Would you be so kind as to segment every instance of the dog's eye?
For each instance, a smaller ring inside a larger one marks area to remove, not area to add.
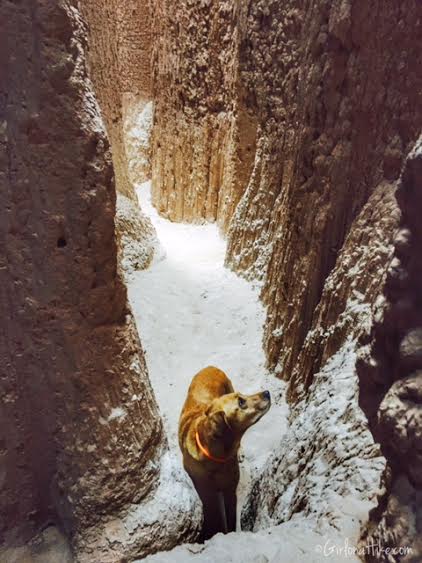
[[[243,409],[244,407],[245,409],[246,405],[247,401],[244,398],[240,397],[239,396],[238,401],[239,407]]]

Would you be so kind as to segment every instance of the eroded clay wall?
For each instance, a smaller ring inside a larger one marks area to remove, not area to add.
[[[360,404],[369,420],[371,429],[389,464],[384,476],[386,490],[376,510],[372,512],[362,543],[380,545],[385,548],[406,547],[412,551],[399,561],[417,562],[422,555],[421,499],[422,495],[422,446],[420,430],[422,426],[422,268],[420,211],[422,207],[422,140],[420,137],[407,158],[397,193],[397,200],[402,214],[399,229],[394,240],[394,255],[390,261],[384,295],[386,301],[385,314],[377,319],[370,335],[364,340],[365,348],[359,363],[360,391]],[[372,553],[367,559],[372,562],[385,560],[381,553]]]
[[[422,116],[418,99],[421,90],[420,7],[417,2],[384,2],[377,7],[360,1],[334,3],[317,1],[306,4],[257,2],[248,10],[249,41],[245,76],[254,92],[260,121],[256,157],[249,185],[234,215],[228,237],[227,264],[247,277],[263,279],[262,299],[269,306],[264,340],[269,365],[281,377],[290,380],[289,398],[305,410],[295,409],[291,421],[304,421],[304,412],[330,400],[318,398],[318,387],[327,372],[332,379],[346,377],[348,368],[346,360],[330,374],[327,361],[347,345],[361,341],[358,355],[363,354],[373,323],[390,316],[384,300],[384,289],[393,254],[401,212],[396,197],[401,169],[421,130]],[[378,412],[364,408],[374,435],[388,461],[386,475],[393,474],[374,520],[380,524],[372,536],[383,546],[411,545],[415,562],[421,554],[417,530],[420,483],[414,477],[420,465],[414,454],[404,462],[405,450],[392,447],[394,433],[405,426],[403,411],[395,406],[410,393],[416,404],[418,389],[415,381],[392,388]],[[275,522],[297,512],[312,513],[312,492],[307,490],[307,475],[312,474],[318,450],[330,458],[330,446],[324,443],[323,425],[313,441],[318,446],[297,472],[288,469],[281,456],[263,478],[258,513],[276,509]],[[350,445],[349,452],[358,476],[362,458],[368,461],[377,453],[362,441]],[[355,391],[342,420],[358,420]],[[360,392],[361,405],[367,405],[374,391],[364,384]],[[299,482],[294,499],[283,495],[297,478]],[[412,423],[407,448],[418,448]],[[384,433],[376,431],[373,417],[381,416]],[[345,470],[342,456],[334,462],[338,472]],[[356,367],[349,379],[365,381]],[[392,381],[381,383],[383,397]],[[402,380],[405,371],[394,376]],[[401,463],[406,470],[396,471]]]
[[[263,298],[268,307],[268,320],[265,336],[269,365],[279,370],[283,377],[290,379],[308,331],[315,320],[315,309],[321,298],[325,280],[338,259],[339,253],[355,219],[377,186],[397,180],[402,160],[418,133],[421,117],[416,93],[420,87],[417,2],[387,3],[378,11],[360,1],[335,3],[315,1],[305,7],[295,2],[281,3],[256,2],[249,12],[247,25],[250,32],[250,47],[244,58],[249,61],[251,85],[256,97],[263,128],[251,181],[234,218],[229,236],[228,264],[237,270],[264,279]],[[342,306],[339,300],[336,315],[340,315]],[[268,13],[262,21],[265,6]]]
[[[255,149],[256,125],[254,114],[248,112],[239,75],[239,36],[238,31],[239,9],[237,4],[226,0],[191,2],[183,1],[176,4],[167,0],[155,1],[152,14],[154,43],[153,62],[153,95],[155,109],[152,136],[152,184],[153,202],[161,214],[174,221],[200,222],[217,220],[223,231],[227,230],[230,219],[240,198],[249,175]]]
[[[373,323],[389,324],[390,310],[384,299],[384,290],[393,255],[402,209],[416,209],[417,196],[409,196],[406,205],[397,203],[396,192],[402,167],[422,128],[422,115],[418,98],[422,86],[420,41],[421,13],[418,2],[387,2],[377,7],[360,1],[334,3],[315,1],[308,4],[256,2],[248,13],[248,30],[253,30],[245,61],[260,116],[258,147],[250,183],[235,213],[228,236],[227,264],[247,277],[263,279],[262,298],[269,308],[264,337],[269,366],[281,377],[290,380],[289,398],[299,406],[292,412],[292,425],[305,419],[307,410],[330,401],[318,397],[318,385],[324,390],[324,378],[345,378],[344,388],[359,377],[361,387],[359,397],[374,436],[388,462],[380,484],[387,487],[373,515],[364,542],[377,541],[382,547],[411,546],[414,554],[407,561],[417,561],[421,554],[418,536],[419,462],[416,436],[417,416],[409,428],[409,438],[393,446],[405,425],[404,402],[415,411],[418,398],[417,369],[408,382],[402,361],[390,376],[392,352],[386,350],[393,340],[384,341],[383,368],[370,384],[367,379],[379,359],[367,357],[367,371],[355,366],[349,377],[346,359],[330,373],[329,359],[349,345],[358,346],[358,357],[364,355]],[[312,489],[307,490],[307,475],[312,475],[319,452],[335,460],[336,472],[358,476],[363,463],[376,462],[376,450],[362,434],[354,391],[348,399],[351,403],[340,418],[351,423],[349,453],[352,466],[346,469],[347,461],[330,454],[330,445],[324,443],[324,424],[312,442],[318,448],[306,457],[297,473],[288,469],[281,453],[262,479],[255,526],[266,512],[275,508],[274,521],[299,512],[313,514]],[[415,265],[417,234],[413,236],[407,257]],[[299,483],[293,499],[283,495],[297,478]],[[393,338],[401,321],[400,312],[394,316]],[[417,332],[410,339],[413,356],[418,345]],[[411,289],[406,284],[401,295],[413,299]],[[378,387],[378,404],[373,405],[374,387]],[[396,273],[397,284],[404,283],[403,277]],[[395,378],[401,381],[387,391]],[[375,560],[385,561],[380,553]],[[353,444],[355,434],[361,438]]]
[[[0,503],[0,544],[20,544],[50,522],[62,526],[72,540],[77,561],[113,561],[143,553],[152,546],[150,525],[167,530],[163,546],[181,536],[180,528],[169,532],[170,514],[164,527],[161,519],[141,523],[132,515],[130,526],[123,523],[129,507],[138,507],[158,487],[159,461],[164,445],[161,422],[149,383],[144,358],[117,267],[114,222],[116,194],[110,149],[85,63],[86,34],[77,8],[69,2],[49,0],[25,1],[19,3],[3,2],[0,7],[0,73],[2,78],[0,97],[0,198],[0,290],[2,317],[0,344],[0,432],[1,480]]]
[[[89,68],[111,143],[116,182],[118,190],[127,197],[134,199],[133,183],[129,175],[124,136],[125,117],[135,109],[145,105],[151,98],[151,71],[150,64],[152,48],[151,21],[148,0],[131,0],[123,2],[119,0],[85,0],[79,3],[80,9],[86,20],[89,43]]]

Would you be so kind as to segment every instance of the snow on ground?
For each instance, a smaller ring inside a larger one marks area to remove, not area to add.
[[[226,534],[218,534],[204,544],[187,544],[179,546],[168,552],[161,552],[143,559],[141,563],[302,563],[338,563],[343,558],[332,542],[327,542],[319,533],[308,530],[305,534],[303,524],[292,521],[257,533],[247,532]],[[359,559],[350,553],[349,563],[359,563]]]
[[[214,224],[200,225],[173,223],[159,216],[150,203],[150,183],[146,182],[138,187],[138,196],[142,209],[153,221],[161,247],[157,252],[151,266],[146,270],[133,273],[128,284],[129,298],[145,351],[150,378],[164,421],[171,448],[176,451],[181,465],[181,457],[177,443],[178,418],[192,377],[201,369],[209,365],[215,365],[227,373],[236,389],[248,394],[269,388],[272,398],[272,408],[257,424],[247,431],[242,442],[241,463],[241,480],[238,491],[239,511],[250,482],[263,468],[268,457],[280,440],[286,428],[288,408],[284,400],[284,384],[266,371],[264,354],[262,348],[262,329],[265,313],[258,297],[259,289],[224,267],[225,243]]]
[[[292,421],[282,440],[267,463],[259,489],[252,494],[258,501],[254,532],[239,532],[226,535],[218,534],[204,544],[181,545],[168,552],[161,552],[143,559],[143,563],[275,563],[359,563],[365,553],[377,553],[377,546],[371,544],[357,548],[362,523],[366,521],[370,509],[375,506],[384,460],[375,452],[370,452],[373,444],[369,431],[362,424],[363,414],[359,414],[357,402],[357,380],[355,370],[356,357],[353,342],[346,342],[340,351],[333,356],[316,376],[306,399],[294,409]]]

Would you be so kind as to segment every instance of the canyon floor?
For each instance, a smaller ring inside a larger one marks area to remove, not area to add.
[[[160,216],[151,204],[150,182],[138,186],[137,192],[141,208],[153,222],[160,243],[149,269],[133,273],[128,284],[129,298],[142,339],[150,378],[164,421],[171,448],[181,462],[177,439],[178,419],[192,376],[205,366],[215,365],[227,373],[236,389],[247,394],[269,388],[272,398],[272,406],[268,414],[247,432],[242,443],[241,464],[241,481],[239,487],[239,512],[251,479],[263,468],[266,460],[283,435],[287,425],[288,408],[284,398],[285,384],[269,374],[265,368],[265,359],[262,347],[262,328],[265,317],[263,307],[259,300],[259,286],[251,284],[224,267],[225,243],[214,224],[196,225],[171,222]]]
[[[228,374],[236,388],[247,394],[268,388],[272,395],[272,407],[267,415],[246,433],[242,444],[241,463],[241,478],[238,491],[238,519],[252,480],[262,472],[272,453],[281,449],[284,440],[296,457],[299,445],[307,448],[311,425],[321,418],[323,424],[333,426],[332,433],[341,435],[343,423],[332,414],[332,420],[327,418],[325,401],[334,394],[322,385],[321,408],[303,420],[299,428],[288,426],[289,410],[284,398],[285,384],[267,372],[262,347],[262,329],[265,311],[259,300],[259,285],[249,283],[224,267],[225,243],[214,224],[198,225],[173,223],[158,215],[151,203],[149,182],[138,186],[137,193],[141,208],[153,222],[159,242],[153,262],[148,269],[130,273],[128,280],[129,298],[143,342],[149,374],[163,418],[170,445],[171,464],[181,471],[182,463],[177,441],[178,419],[192,376],[206,365],[216,365]],[[153,563],[183,563],[192,559],[200,563],[231,562],[318,562],[328,560],[325,551],[334,545],[341,546],[341,533],[330,525],[322,529],[313,518],[297,517],[277,526],[270,524],[256,533],[239,531],[225,536],[218,534],[204,544],[184,544],[169,552],[158,553],[143,560]],[[343,512],[323,500],[333,484],[315,471],[315,503],[333,512]],[[329,553],[331,560],[359,561],[354,553],[341,553],[338,546],[335,553]],[[172,472],[163,471],[164,479],[170,478]],[[334,505],[343,499],[337,496]],[[339,376],[336,384],[343,385]],[[346,521],[356,520],[348,515]]]
[[[276,451],[281,462],[276,468],[283,492],[277,495],[276,511],[286,511],[281,524],[275,525],[271,517],[262,519],[257,533],[239,531],[226,535],[218,534],[204,544],[187,544],[141,559],[145,563],[216,563],[320,563],[328,561],[360,562],[355,550],[361,522],[365,521],[377,489],[382,460],[377,458],[351,461],[351,467],[341,461],[368,439],[355,423],[358,417],[354,345],[349,341],[316,376],[307,400],[290,413],[285,398],[285,384],[266,371],[261,335],[266,311],[259,299],[260,286],[246,281],[224,267],[226,244],[214,224],[195,225],[171,222],[160,216],[151,203],[149,182],[138,186],[137,193],[141,208],[150,218],[156,230],[158,241],[153,261],[147,269],[126,273],[129,299],[144,346],[149,375],[163,419],[170,449],[161,462],[160,485],[148,502],[133,510],[126,521],[142,527],[142,521],[160,521],[160,510],[193,510],[192,492],[183,473],[181,457],[177,442],[178,419],[191,379],[196,372],[208,365],[216,365],[228,374],[235,388],[247,394],[268,388],[272,396],[272,408],[244,437],[241,454],[241,477],[238,493],[238,519],[254,479],[271,466],[270,458]],[[24,560],[33,563],[69,563],[72,559],[67,543],[56,529],[50,528],[33,546],[7,551],[6,563],[19,563]],[[307,510],[288,512],[297,495],[307,495]],[[315,446],[318,450],[309,461],[309,453]]]

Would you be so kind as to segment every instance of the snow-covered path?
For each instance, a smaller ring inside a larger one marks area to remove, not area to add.
[[[225,371],[231,379],[235,388],[244,393],[251,393],[266,389],[270,390],[272,397],[272,407],[267,415],[247,432],[242,443],[241,483],[238,492],[240,505],[251,477],[257,474],[285,431],[288,408],[283,397],[284,384],[266,372],[264,365],[265,360],[261,344],[264,310],[258,298],[258,288],[224,268],[225,243],[215,225],[176,224],[160,217],[151,205],[149,182],[139,186],[138,195],[142,209],[151,219],[156,229],[161,246],[148,270],[134,273],[128,285],[129,297],[145,351],[149,374],[164,421],[171,447],[178,451],[177,440],[178,418],[191,380],[194,374],[207,365],[214,365]]]
[[[238,516],[253,478],[260,474],[272,452],[292,452],[292,464],[289,469],[292,481],[284,491],[278,511],[282,511],[296,487],[300,487],[307,500],[307,510],[293,515],[291,519],[274,526],[271,519],[255,533],[243,532],[226,535],[218,534],[204,544],[186,544],[146,558],[150,563],[185,563],[192,560],[198,563],[228,563],[268,561],[272,563],[321,563],[328,560],[358,562],[357,554],[345,551],[345,540],[354,546],[358,540],[360,527],[371,505],[360,488],[345,491],[344,498],[337,493],[342,490],[345,477],[338,466],[322,475],[318,455],[300,484],[294,472],[299,471],[296,462],[302,449],[310,449],[315,421],[319,421],[319,427],[341,452],[348,434],[353,441],[353,432],[344,429],[345,409],[352,399],[338,400],[340,395],[336,387],[345,375],[344,353],[339,353],[340,361],[335,361],[319,374],[321,380],[311,396],[311,404],[302,404],[300,413],[288,428],[288,408],[284,400],[284,384],[266,372],[261,341],[265,312],[258,298],[259,290],[224,267],[225,243],[219,235],[215,225],[192,225],[172,223],[158,216],[150,201],[149,186],[148,182],[139,187],[138,194],[143,211],[149,215],[156,229],[161,245],[149,269],[131,274],[128,284],[129,297],[144,347],[150,377],[164,421],[170,444],[170,464],[182,464],[177,441],[178,419],[192,376],[203,367],[213,364],[224,370],[230,377],[236,389],[246,393],[269,389],[272,395],[272,408],[255,426],[248,430],[242,442],[240,485],[238,489]],[[164,472],[162,498],[169,502],[168,472]],[[355,383],[352,369],[348,380],[353,391]],[[344,421],[332,430],[332,420]],[[179,490],[172,484],[170,495]],[[324,375],[328,390],[321,382]],[[370,490],[377,490],[375,481]]]

